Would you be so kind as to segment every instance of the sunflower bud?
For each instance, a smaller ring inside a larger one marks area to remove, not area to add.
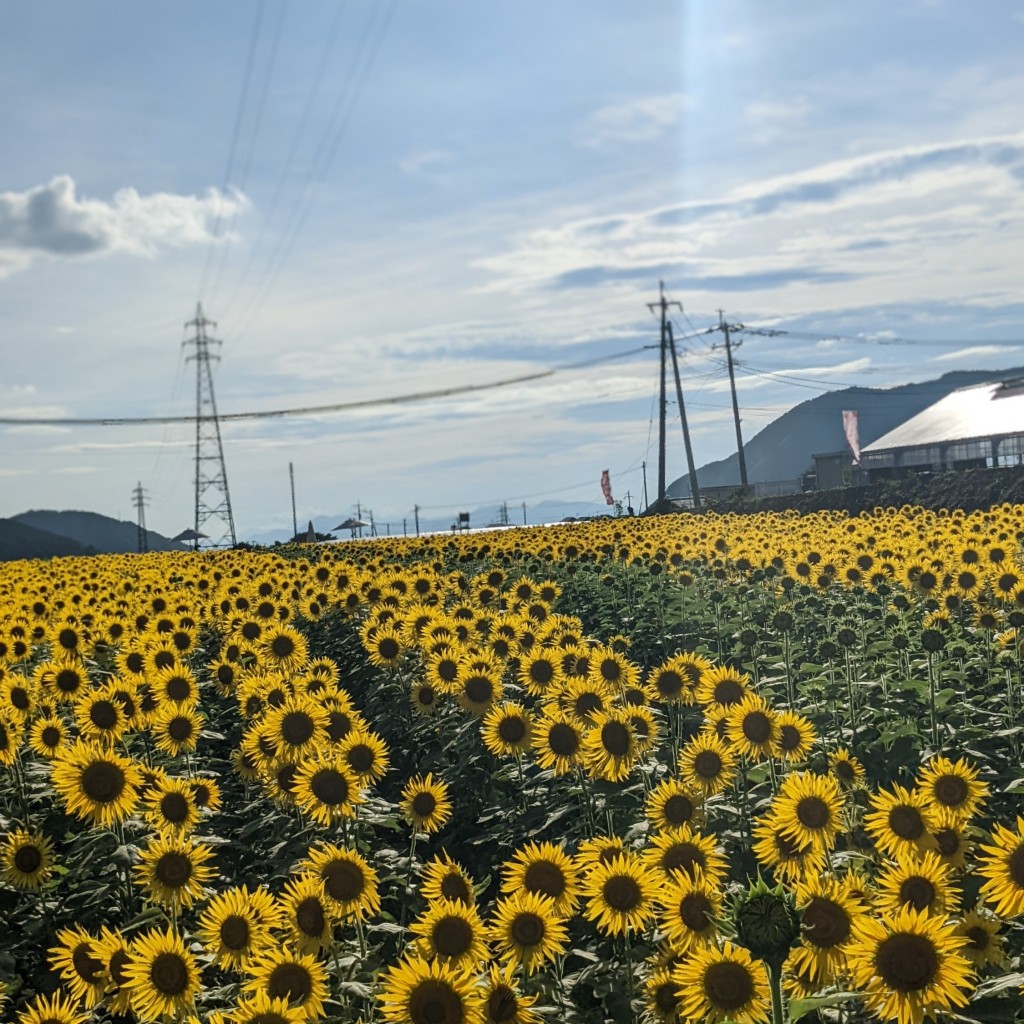
[[[748,887],[747,891],[739,896],[734,904],[733,917],[737,941],[746,947],[754,957],[762,960],[775,971],[779,970],[790,950],[798,941],[800,934],[800,921],[792,894],[780,885],[770,888],[759,875],[757,882]]]

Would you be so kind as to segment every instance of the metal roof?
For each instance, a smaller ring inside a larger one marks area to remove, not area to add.
[[[979,440],[1010,435],[1024,434],[1024,377],[1011,380],[992,382],[956,390],[862,449],[863,453],[874,453],[894,449]]]

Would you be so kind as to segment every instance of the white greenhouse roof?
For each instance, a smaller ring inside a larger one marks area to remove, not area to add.
[[[975,440],[1012,435],[1024,434],[1024,377],[1011,380],[992,382],[956,390],[862,449],[863,453],[873,453],[895,449]]]

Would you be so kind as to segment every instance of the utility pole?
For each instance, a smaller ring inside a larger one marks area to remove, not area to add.
[[[523,523],[525,527],[527,524],[527,506],[525,500],[522,504]]]
[[[670,306],[676,306],[682,311],[681,303],[666,300],[663,281],[659,281],[659,302],[646,304],[651,311],[660,310],[660,373],[659,396],[659,456],[657,510],[662,512],[666,497],[666,413],[667,401],[666,396],[667,330],[667,311]]]
[[[700,509],[701,505],[696,471],[681,385],[677,353],[671,321],[667,326],[668,332],[668,339],[674,374],[677,398],[688,468],[691,496],[694,509]]]
[[[643,490],[643,500],[645,511],[648,506],[648,495],[646,471],[646,461],[642,461]]]
[[[723,311],[719,309],[719,328],[723,333],[731,392],[736,435],[741,486],[745,491],[748,487],[748,482],[739,409],[735,381],[732,353],[733,345],[730,334],[730,325],[725,321]],[[735,347],[739,347],[743,341],[735,342]]]
[[[144,490],[140,481],[132,493],[137,515],[137,541],[138,553],[142,554],[148,552],[148,544],[146,527],[145,522],[145,506],[146,502]]]
[[[196,361],[196,414],[194,527],[197,534],[211,521],[218,521],[220,525],[220,536],[207,535],[210,541],[207,547],[220,548],[236,545],[236,537],[227,479],[222,440],[216,406],[210,361],[221,357],[210,354],[210,346],[223,344],[218,340],[210,337],[206,331],[207,326],[216,326],[215,322],[207,320],[203,314],[201,303],[197,303],[196,316],[184,326],[194,328],[194,336],[183,342],[183,346],[194,346],[194,351],[185,361]]]
[[[419,507],[417,503],[414,507],[415,528],[416,536],[419,537],[420,535],[419,512]]]
[[[292,462],[289,462],[289,469],[291,493],[291,500],[293,519],[293,539],[298,537],[297,520],[296,508],[295,487],[294,471]]]

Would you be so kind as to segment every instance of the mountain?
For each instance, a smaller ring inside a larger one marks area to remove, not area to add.
[[[118,520],[92,512],[75,511],[31,510],[12,517],[13,522],[75,541],[84,548],[90,548],[97,553],[131,553],[138,551],[138,531],[135,523]],[[175,542],[153,531],[145,531],[149,551],[183,551],[189,549],[187,545]]]
[[[813,467],[812,455],[846,449],[847,445],[842,424],[842,410],[857,410],[860,442],[862,446],[870,443],[958,388],[1024,375],[1024,368],[1013,368],[1002,371],[953,371],[933,380],[887,388],[849,388],[826,393],[795,406],[744,443],[748,483],[792,480]],[[700,488],[740,484],[738,457],[735,453],[727,458],[696,468]],[[668,497],[690,497],[689,473],[672,482],[667,489]]]
[[[31,527],[11,519],[0,519],[0,561],[90,554],[94,552],[71,539]]]

